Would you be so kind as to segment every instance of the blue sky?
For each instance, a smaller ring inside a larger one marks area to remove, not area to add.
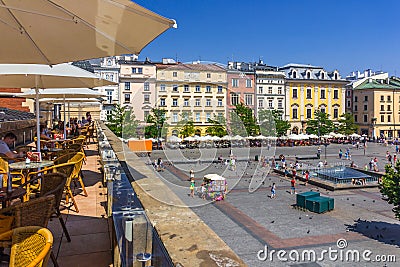
[[[369,69],[386,71],[393,75],[400,76],[400,20],[399,16],[400,0],[329,0],[249,0],[245,1],[227,0],[135,0],[135,2],[163,16],[177,20],[178,28],[167,31],[142,50],[139,59],[149,58],[153,61],[158,61],[165,57],[177,59],[182,62],[197,60],[218,62],[226,64],[228,60],[241,61],[257,61],[261,58],[267,65],[282,66],[288,63],[298,63],[322,66],[329,71],[337,68],[344,77],[351,71]]]

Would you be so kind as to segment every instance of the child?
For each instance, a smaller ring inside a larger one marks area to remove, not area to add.
[[[296,193],[295,190],[295,179],[296,178],[292,177],[291,184],[291,192],[289,193],[293,194],[294,193],[295,194]]]
[[[190,184],[190,196],[193,197],[194,197],[195,182],[194,179],[191,179]]]
[[[271,199],[276,197],[276,186],[274,182],[271,187]]]

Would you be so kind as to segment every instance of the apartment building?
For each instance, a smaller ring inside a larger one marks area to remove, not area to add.
[[[279,71],[284,71],[286,78],[285,90],[286,110],[285,114],[287,119],[291,124],[291,133],[304,133],[307,126],[307,120],[314,119],[314,112],[317,110],[328,113],[330,120],[337,121],[345,111],[345,86],[348,82],[342,78],[337,70],[329,72],[321,67],[299,64],[289,64],[279,68]]]
[[[200,135],[205,135],[206,128],[211,125],[207,120],[219,116],[226,117],[226,102],[227,80],[226,71],[224,67],[216,64],[204,64],[200,62],[194,62],[190,64],[176,63],[164,60],[162,64],[156,64],[157,73],[156,78],[156,106],[166,110],[167,123],[170,125],[168,135],[179,135],[179,121],[194,121],[195,134]]]
[[[360,135],[361,133],[373,138],[400,138],[400,78],[391,77],[386,79],[377,79],[369,78],[353,89],[353,112],[355,121],[359,126]]]

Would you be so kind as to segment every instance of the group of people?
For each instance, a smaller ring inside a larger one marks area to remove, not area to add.
[[[346,160],[351,160],[351,155],[350,150],[348,147],[345,152],[344,157]],[[339,159],[342,159],[343,157],[343,153],[342,149],[339,149]]]

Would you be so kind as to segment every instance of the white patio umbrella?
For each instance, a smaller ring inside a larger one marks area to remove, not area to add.
[[[176,27],[176,21],[165,18],[146,9],[129,0],[87,0],[83,2],[79,0],[18,0],[2,0],[0,4],[0,30],[2,37],[2,43],[0,49],[0,63],[29,63],[53,65],[58,63],[125,54],[139,54],[141,50],[158,36],[171,27]]]
[[[259,140],[266,140],[267,138],[268,137],[261,135],[257,135],[259,136],[254,137],[254,139]]]
[[[355,138],[359,138],[362,136],[356,133],[352,133],[354,134],[349,135],[349,137]]]
[[[237,135],[233,137],[232,136],[232,140],[242,140],[245,138],[241,137],[243,136]]]
[[[174,143],[178,143],[182,142],[182,139],[176,136],[171,136],[167,138],[168,142]]]
[[[190,136],[189,137],[185,137],[183,140],[185,141],[192,142],[196,140],[194,137]]]
[[[213,141],[217,141],[221,140],[221,138],[217,136],[212,136],[211,139]]]
[[[226,135],[222,137],[221,140],[225,141],[229,141],[232,140],[232,137],[228,135]]]
[[[315,139],[319,137],[318,136],[314,134],[311,134],[307,136],[311,139]]]
[[[95,87],[115,84],[116,83],[101,79],[94,74],[72,65],[64,63],[64,64],[55,65],[51,67],[47,65],[31,64],[0,64],[0,88],[35,88],[36,111],[37,121],[37,148],[40,153],[40,134],[39,101],[39,89],[52,88],[78,88],[82,87],[87,88],[91,88]]]

